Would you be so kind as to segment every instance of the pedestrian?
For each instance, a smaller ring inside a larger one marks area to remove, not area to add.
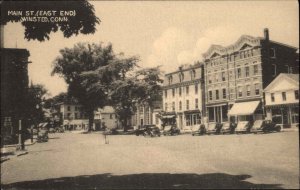
[[[33,143],[33,133],[34,125],[32,124],[30,129],[31,133],[31,143]]]
[[[102,127],[104,130],[103,134],[104,136],[105,144],[109,144],[108,137],[107,136],[108,130],[105,124],[105,122],[102,122]]]

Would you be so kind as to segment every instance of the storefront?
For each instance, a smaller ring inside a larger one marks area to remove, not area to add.
[[[261,105],[260,106],[260,101],[250,101],[248,102],[244,102],[234,103],[231,109],[229,110],[228,115],[230,117],[230,121],[234,123],[238,123],[240,121],[248,121],[251,123],[255,122],[254,121],[259,119],[263,119],[263,116],[262,109],[260,109]]]
[[[190,110],[188,111],[184,111],[185,122],[185,126],[188,127],[192,127],[198,125],[202,124],[201,123],[201,115],[200,110]]]
[[[273,105],[266,106],[267,116],[267,118],[278,124],[283,124],[281,125],[285,128],[288,128],[292,126],[295,126],[299,124],[299,105],[294,103],[293,104],[289,104]]]

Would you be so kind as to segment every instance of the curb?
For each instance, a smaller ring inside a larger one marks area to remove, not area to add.
[[[2,163],[9,160],[11,159],[6,157],[7,158],[2,158],[1,156],[1,162],[0,163]]]
[[[23,151],[25,152],[20,152],[18,153],[17,151],[16,155],[17,157],[28,154],[28,151]]]

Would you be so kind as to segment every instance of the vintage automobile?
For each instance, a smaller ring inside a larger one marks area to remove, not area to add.
[[[156,136],[160,136],[160,132],[159,128],[155,125],[144,125],[135,130],[136,137],[137,136],[141,135],[146,136],[152,136],[150,137]]]
[[[261,132],[265,133],[270,132],[279,132],[281,131],[281,127],[270,120],[256,120],[254,123],[254,124],[250,131],[255,134]]]
[[[164,136],[169,135],[173,136],[174,135],[179,135],[180,133],[180,129],[176,127],[178,126],[175,125],[168,125],[164,127],[163,134]]]
[[[223,123],[223,125],[220,132],[222,133],[220,134],[233,134],[235,132],[235,128],[238,126],[234,123],[228,122],[224,122],[226,123]]]
[[[206,133],[209,135],[212,134],[220,134],[221,128],[222,128],[222,124],[220,123],[209,123],[208,126]]]
[[[242,133],[249,133],[251,128],[251,125],[249,121],[239,121],[235,130],[235,131],[237,134]]]
[[[204,135],[206,133],[206,129],[204,124],[200,124],[202,125],[197,125],[192,127],[192,136],[199,135]]]
[[[47,142],[48,140],[48,132],[47,128],[43,127],[45,128],[40,128],[38,132],[37,138],[37,142]]]

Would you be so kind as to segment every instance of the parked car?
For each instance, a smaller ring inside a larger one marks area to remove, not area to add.
[[[161,133],[160,134],[160,129],[155,125],[146,125],[145,128],[146,129],[143,134],[145,136],[149,136],[153,137],[156,136],[160,137]]]
[[[180,134],[180,129],[176,127],[178,126],[175,125],[168,125],[164,127],[163,134],[164,136],[168,135],[172,135],[171,136]]]
[[[64,128],[62,127],[56,127],[55,130],[57,133],[63,133],[64,132]]]
[[[47,142],[48,140],[48,132],[47,128],[41,128],[38,133],[37,138],[37,142]]]
[[[249,133],[251,128],[250,122],[248,121],[239,121],[235,130],[236,133]]]
[[[49,127],[49,133],[55,133],[57,131],[55,129],[51,127],[50,129]]]
[[[200,124],[202,125],[197,125],[193,127],[192,128],[192,136],[197,135],[204,135],[206,133],[206,129],[204,124]]]
[[[221,133],[224,134],[228,133],[229,134],[233,134],[235,132],[235,128],[238,126],[234,123],[228,122],[224,122],[226,123],[223,123],[221,130]]]
[[[208,124],[207,133],[208,135],[213,134],[220,134],[221,128],[222,128],[222,124],[220,123],[210,123]]]
[[[270,132],[279,132],[281,131],[281,127],[270,120],[256,120],[254,123],[253,127],[251,128],[251,132],[256,133],[261,132],[265,133]]]

